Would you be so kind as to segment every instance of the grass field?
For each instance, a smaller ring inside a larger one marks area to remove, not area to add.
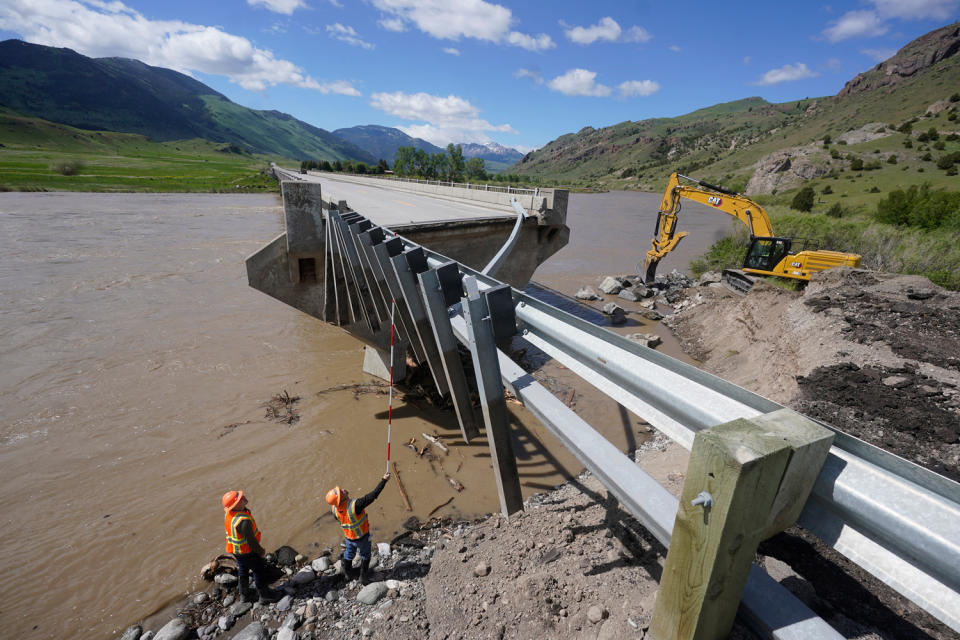
[[[12,191],[180,192],[252,192],[277,191],[277,182],[264,173],[272,158],[244,154],[232,146],[201,140],[191,140],[159,143],[137,135],[82,130],[27,117],[0,109],[0,190]]]

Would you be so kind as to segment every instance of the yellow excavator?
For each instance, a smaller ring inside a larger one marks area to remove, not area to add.
[[[774,276],[809,281],[812,274],[830,268],[841,266],[858,267],[861,261],[861,255],[820,249],[808,250],[804,247],[792,254],[794,239],[775,236],[768,214],[759,204],[735,192],[675,172],[670,176],[659,210],[651,249],[647,252],[644,264],[645,282],[651,285],[655,280],[656,270],[660,260],[677,246],[689,232],[676,232],[682,199],[688,199],[718,210],[734,217],[746,224],[749,230],[750,242],[741,270],[723,270],[723,283],[738,293],[747,293],[752,286],[756,275]],[[680,178],[695,184],[680,184]]]

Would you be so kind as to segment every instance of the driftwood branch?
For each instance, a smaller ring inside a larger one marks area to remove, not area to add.
[[[396,478],[396,482],[401,496],[405,505],[407,511],[412,511],[412,507],[410,503],[402,482],[400,478],[399,471],[396,462],[393,462],[392,465],[394,474]]]
[[[428,515],[428,518],[432,516],[435,512],[451,503],[455,498],[451,496],[450,498],[430,511]]]

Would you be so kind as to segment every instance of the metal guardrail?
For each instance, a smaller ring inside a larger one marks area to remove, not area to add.
[[[824,424],[835,432],[834,444],[799,520],[800,525],[960,633],[960,485]],[[752,418],[783,409],[781,405],[560,310],[515,289],[512,293],[517,326],[526,340],[688,449],[697,431],[740,418]],[[645,485],[637,465],[615,460],[614,452],[626,461],[623,455],[502,353],[498,351],[502,380],[660,541],[667,545],[677,504],[672,496]],[[397,236],[389,242],[402,242],[404,252],[419,251],[434,272],[453,264],[447,258]],[[456,265],[458,277],[473,276],[482,290],[501,286],[497,280],[462,265]],[[449,320],[458,341],[469,344],[462,314],[453,313]],[[827,637],[813,626],[793,636],[774,633],[774,637]],[[764,594],[748,584],[747,593]]]
[[[834,444],[799,521],[807,530],[960,633],[960,485],[818,421],[836,433]],[[689,450],[696,432],[738,418],[752,418],[785,408],[779,404],[562,311],[521,292],[515,290],[516,317],[525,339]],[[489,287],[499,283],[462,266]]]

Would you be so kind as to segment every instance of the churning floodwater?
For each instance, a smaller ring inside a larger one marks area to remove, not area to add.
[[[361,372],[362,345],[339,328],[328,326],[247,287],[244,259],[283,231],[281,204],[275,195],[1,193],[0,200],[0,515],[4,543],[0,549],[0,628],[8,638],[105,638],[198,588],[200,567],[221,552],[223,541],[220,497],[228,488],[245,490],[269,550],[288,543],[309,556],[338,540],[338,533],[322,496],[335,483],[357,492],[372,488],[384,470],[386,396],[334,388],[372,380]],[[394,406],[393,451],[417,517],[454,496],[442,514],[472,516],[498,509],[486,442],[463,446],[452,412],[401,399]],[[659,196],[615,193],[571,196],[572,244],[542,267],[535,278],[567,294],[607,273],[632,272],[648,247]],[[525,495],[544,490],[579,472],[581,466],[521,407],[511,405],[515,443]],[[370,510],[375,536],[388,539],[408,516],[394,487],[389,487]],[[728,222],[705,216],[684,250],[660,269],[684,266],[694,251],[712,242]],[[436,462],[418,458],[401,444],[424,433],[440,433],[451,446],[451,454]],[[298,397],[299,422],[280,424],[266,417],[264,404],[283,392]],[[595,416],[623,416],[614,402],[602,401],[589,408]],[[610,438],[622,444],[630,420],[620,420]],[[457,495],[444,476],[453,475],[468,488]]]

